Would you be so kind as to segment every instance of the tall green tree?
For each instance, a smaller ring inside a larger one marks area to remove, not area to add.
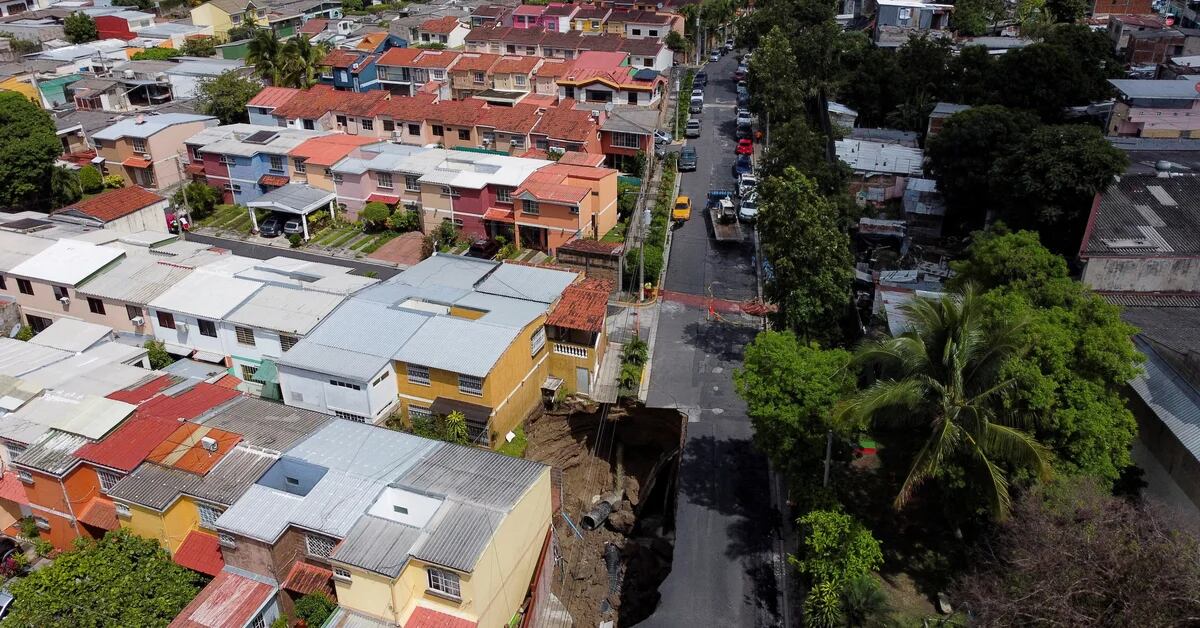
[[[1060,121],[1067,107],[1085,105],[1110,97],[1112,92],[1108,79],[1120,77],[1123,73],[1122,63],[1115,57],[1110,40],[1105,33],[1093,31],[1085,25],[1059,24],[1047,29],[1043,41],[1001,56],[998,60],[993,80],[997,86],[998,104],[1035,112],[1046,122]]]
[[[830,339],[838,337],[838,324],[849,303],[851,283],[853,279],[853,263],[848,236],[838,228],[836,212],[829,200],[821,195],[812,179],[789,167],[781,175],[767,178],[759,187],[759,231],[763,254],[772,268],[764,288],[766,296],[779,307],[778,317],[781,324],[806,339]]]
[[[1030,422],[1027,416],[1004,411],[999,404],[1004,392],[1012,388],[1015,382],[1002,376],[1000,368],[1008,357],[1026,351],[1017,334],[1020,325],[1014,320],[1007,325],[987,326],[975,289],[969,287],[936,300],[917,298],[900,308],[911,329],[896,337],[864,343],[855,353],[855,364],[878,369],[881,378],[839,408],[839,417],[853,425],[871,424],[919,431],[926,434],[895,499],[895,507],[902,508],[925,481],[942,479],[956,467],[968,474],[981,493],[993,517],[1003,520],[1011,506],[1007,463],[1030,470],[1043,479],[1050,474],[1049,451],[1021,428]]]
[[[76,44],[89,42],[98,39],[98,33],[95,21],[91,16],[77,11],[67,16],[63,23],[63,31],[65,36],[69,42]]]
[[[257,29],[248,46],[246,62],[254,66],[258,75],[275,86],[280,86],[284,84],[284,78],[287,70],[283,44],[279,40],[275,32],[271,29]]]
[[[1081,20],[1091,8],[1091,3],[1086,0],[1046,0],[1045,7],[1051,18],[1056,22],[1072,24]]]
[[[328,47],[322,44],[314,46],[306,36],[299,36],[290,40],[284,47],[283,54],[284,74],[283,78],[287,87],[306,88],[311,87],[319,81],[320,69],[320,63],[328,52]]]
[[[950,24],[957,34],[966,37],[985,35],[991,26],[1006,15],[1006,6],[1002,0],[957,0]]]
[[[62,147],[57,137],[54,124],[47,112],[17,92],[0,92],[0,207],[30,209],[45,209],[51,199],[49,187],[55,159],[62,153]]]
[[[255,78],[241,76],[234,72],[226,72],[214,78],[202,80],[198,86],[197,107],[200,112],[217,117],[223,125],[248,121],[247,103],[263,89],[262,82]]]
[[[782,29],[775,28],[763,38],[750,63],[747,83],[751,96],[751,106],[765,119],[769,117],[772,121],[782,122],[797,116],[803,111],[804,94],[800,82],[794,53]]]
[[[771,144],[764,154],[758,169],[760,176],[781,176],[788,167],[793,167],[812,178],[823,195],[831,196],[844,192],[850,176],[850,168],[838,159],[830,160],[827,156],[828,137],[814,129],[807,121],[805,116],[798,115],[779,124],[773,124],[771,130]]]
[[[37,626],[49,628],[106,628],[112,626],[166,626],[200,592],[204,577],[176,564],[157,541],[136,536],[125,529],[109,532],[99,541],[79,540],[76,548],[62,554],[46,567],[12,583],[10,591],[15,599],[11,613],[3,621],[4,626]]]
[[[1037,439],[1053,450],[1056,464],[1066,473],[1083,473],[1111,486],[1131,464],[1130,450],[1138,428],[1122,392],[1127,382],[1138,374],[1142,358],[1130,340],[1137,330],[1120,319],[1120,310],[1071,278],[1065,260],[1042,246],[1036,233],[1030,231],[977,233],[966,259],[953,265],[957,274],[952,285],[974,284],[987,291],[982,296],[983,309],[990,325],[1003,326],[1007,320],[1025,320],[1029,322],[1017,332],[1018,341],[1031,347],[1028,352],[1009,356],[1001,367],[1001,375],[1015,383],[1004,395],[1006,406],[1017,413],[1040,417],[1032,430]]]
[[[78,172],[64,166],[56,166],[52,169],[50,188],[53,208],[57,208],[65,206],[79,200],[82,195]]]
[[[996,91],[1003,88],[994,84],[995,58],[983,45],[968,45],[960,47],[958,53],[951,58],[946,69],[946,83],[943,89],[943,99],[950,102],[971,105],[985,104],[994,100]]]
[[[766,331],[758,334],[753,342],[746,346],[743,367],[733,374],[737,392],[746,402],[753,425],[755,444],[793,484],[815,484],[820,472],[827,432],[832,429],[843,430],[832,419],[835,404],[855,390],[855,371],[850,366],[850,353],[840,349],[822,350],[814,344],[803,343],[791,332]]]

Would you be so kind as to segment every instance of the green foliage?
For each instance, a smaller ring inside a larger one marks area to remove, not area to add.
[[[1112,89],[1106,80],[1122,76],[1122,64],[1114,55],[1112,45],[1106,32],[1097,32],[1084,25],[1058,25],[1048,30],[1043,41],[999,56],[992,81],[1004,88],[997,91],[997,102],[1006,106],[1033,111],[1049,122],[1060,120],[1066,107],[1086,104],[1110,97]]]
[[[108,189],[119,189],[125,187],[125,181],[119,174],[113,174],[111,175],[107,175],[103,177],[104,186]]]
[[[66,39],[73,44],[78,44],[93,41],[98,38],[98,32],[94,19],[90,16],[81,12],[74,12],[67,16],[63,23],[63,29]]]
[[[694,85],[695,70],[689,68],[685,71],[680,84],[674,130],[674,134],[678,136],[683,134],[689,117],[690,96]],[[634,173],[638,176],[646,176],[646,156],[640,150],[635,157]]]
[[[1075,23],[1081,20],[1090,9],[1091,4],[1085,0],[1046,0],[1045,8],[1050,17],[1056,22],[1063,23]]]
[[[284,54],[284,45],[280,41],[276,33],[271,28],[263,28],[255,31],[248,45],[246,63],[254,66],[259,76],[274,86],[284,86],[284,76],[286,72]]]
[[[49,200],[49,186],[55,159],[62,153],[62,146],[57,137],[54,124],[47,112],[17,92],[0,92],[0,206],[13,210],[45,207]]]
[[[869,575],[883,563],[881,546],[866,527],[846,513],[828,510],[813,510],[797,520],[803,537],[802,557],[795,563],[799,570],[815,585],[832,585],[838,596],[849,581]]]
[[[51,183],[50,188],[53,206],[57,208],[65,206],[78,201],[81,197],[81,193],[79,181],[79,176],[76,171],[65,166],[56,165],[51,172]]]
[[[212,37],[204,36],[200,37],[188,37],[180,50],[184,56],[199,57],[213,57],[216,53],[215,42]]]
[[[1121,392],[1138,371],[1142,358],[1130,341],[1136,330],[1121,320],[1119,310],[1070,277],[1064,260],[1045,249],[1031,231],[1013,233],[998,232],[978,234],[966,260],[954,264],[956,283],[974,282],[987,291],[983,296],[984,314],[993,327],[1011,320],[1028,320],[1028,324],[1018,331],[1018,341],[1030,345],[1030,352],[1012,356],[1002,365],[1001,375],[1014,381],[1004,400],[1010,410],[1041,417],[1034,427],[1035,436],[1055,452],[1057,465],[1067,471],[1085,473],[1111,486],[1131,463],[1130,449],[1138,428]]]
[[[504,442],[497,450],[499,453],[513,457],[519,458],[523,458],[527,447],[527,437],[523,425],[519,425],[513,430],[514,438],[510,441]],[[561,386],[559,390],[565,390]]]
[[[804,601],[804,623],[807,628],[836,628],[843,625],[846,619],[841,607],[840,593],[836,584],[831,582],[821,582],[811,588]]]
[[[270,628],[289,628],[289,623],[286,617],[281,615],[277,617],[270,625]]]
[[[446,44],[441,42],[424,42],[414,45],[413,47],[422,49],[441,50],[446,49]]]
[[[685,52],[688,47],[688,43],[682,35],[676,31],[671,31],[665,38],[664,42],[668,48],[674,52],[679,53]]]
[[[25,517],[21,519],[19,524],[21,536],[31,540],[40,538],[40,531],[33,517]]]
[[[1006,12],[1006,7],[1004,1],[990,0],[958,0],[955,4],[955,8],[951,22],[952,28],[961,36],[967,37],[983,35],[987,33],[989,26],[1004,17]]]
[[[154,340],[147,340],[143,346],[147,349],[150,363],[151,369],[157,370],[162,369],[172,364],[175,360],[165,349],[165,345],[162,341]]]
[[[48,540],[41,538],[35,538],[33,543],[35,552],[39,557],[49,557],[54,550],[53,544]]]
[[[30,341],[35,335],[33,329],[28,325],[21,325],[15,338],[21,341]]]
[[[297,233],[295,234],[291,234],[287,236],[291,248],[298,248],[304,244],[304,239],[302,234]]]
[[[148,48],[134,54],[131,58],[133,60],[168,60],[183,55],[181,50],[170,48],[156,47],[154,48]]]
[[[818,483],[825,448],[826,434],[831,429],[841,432],[841,427],[831,419],[834,405],[855,390],[855,371],[849,367],[850,353],[840,349],[822,350],[815,344],[802,343],[792,332],[766,331],[758,334],[753,342],[746,346],[743,367],[734,373],[734,382],[738,393],[747,403],[748,413],[753,423],[755,444],[794,485]]]
[[[796,116],[803,104],[804,93],[798,72],[795,55],[790,42],[782,29],[777,26],[765,36],[750,61],[747,83],[751,96],[752,106],[761,115],[777,122],[789,120]]]
[[[83,167],[79,170],[78,177],[78,181],[83,191],[90,194],[99,192],[104,189],[104,184],[101,173],[94,166],[88,165]]]
[[[4,621],[4,626],[70,626],[80,628],[98,628],[110,626],[166,626],[198,593],[204,580],[202,576],[174,563],[167,552],[156,541],[135,536],[125,529],[107,533],[101,541],[83,541],[80,548],[63,553],[51,564],[11,584],[11,592],[16,599],[11,613]]]
[[[458,443],[465,443],[468,439],[468,431],[466,421],[466,416],[460,411],[455,410],[451,412],[444,417],[444,429],[447,440]]]
[[[384,227],[385,223],[391,214],[391,211],[385,203],[372,201],[367,203],[358,213],[359,218],[368,224],[371,229],[380,229]]]
[[[627,220],[637,205],[639,188],[638,186],[626,183],[618,183],[618,211],[622,220]]]
[[[262,90],[262,83],[254,78],[241,76],[234,72],[226,72],[214,78],[201,80],[197,90],[197,108],[202,113],[217,117],[223,125],[249,121],[245,104]]]
[[[321,627],[331,613],[338,605],[323,592],[316,592],[305,595],[295,602],[295,613],[306,622],[307,626]]]
[[[645,341],[635,337],[623,345],[621,356],[621,366],[618,377],[618,386],[625,396],[636,396],[641,383],[642,373],[649,356],[648,351],[648,346]]]
[[[878,620],[886,618],[891,609],[886,595],[882,590],[875,576],[868,574],[864,574],[848,579],[842,592],[842,604],[847,625],[856,627],[877,625],[883,623]]]
[[[390,230],[402,233],[413,231],[417,231],[421,229],[421,217],[419,212],[401,208],[396,211],[386,219],[386,226]]]
[[[178,189],[173,197],[173,201],[176,206],[187,205],[189,209],[188,213],[194,223],[205,219],[211,215],[221,198],[221,192],[212,186],[196,181],[192,181]]]
[[[762,252],[772,269],[764,286],[764,294],[779,307],[778,319],[781,325],[807,339],[830,339],[838,337],[838,320],[849,304],[853,269],[848,236],[839,229],[835,211],[828,199],[820,195],[813,180],[789,166],[780,176],[769,177],[759,184],[759,230]]]
[[[282,49],[283,61],[283,79],[286,86],[298,88],[309,88],[319,82],[320,62],[328,52],[328,46],[324,44],[313,45],[307,36],[301,36],[290,39]]]
[[[466,423],[466,417],[460,412],[454,411],[447,415],[436,415],[431,418],[415,418],[409,415],[409,426],[408,431],[422,437],[459,444],[466,444],[470,441]],[[394,421],[389,427],[395,428]]]
[[[813,128],[801,115],[780,124],[772,126],[771,135],[772,142],[758,167],[759,177],[781,176],[787,167],[794,167],[813,180],[821,194],[828,196],[837,195],[845,190],[850,176],[850,168],[840,160],[830,161],[827,157],[827,136]]]
[[[38,52],[42,50],[42,46],[41,42],[10,36],[12,35],[0,35],[0,37],[5,37],[10,42],[10,47],[14,54],[21,56]]]
[[[115,6],[122,6],[133,7],[141,11],[149,12],[153,13],[156,8],[153,0],[113,0],[112,4]]]
[[[364,10],[363,0],[343,0],[342,7],[344,11],[360,11]]]

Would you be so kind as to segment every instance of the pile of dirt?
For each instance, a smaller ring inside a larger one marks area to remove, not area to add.
[[[556,514],[554,523],[563,560],[554,584],[554,593],[569,610],[577,627],[598,626],[601,622],[630,623],[627,617],[648,615],[657,603],[657,587],[669,572],[673,545],[674,480],[685,417],[674,410],[652,410],[639,406],[601,406],[579,402],[570,402],[533,420],[526,426],[527,458],[548,464],[561,471],[562,514]],[[611,513],[595,530],[585,530],[581,523],[584,514],[593,509],[602,497],[618,494]]]

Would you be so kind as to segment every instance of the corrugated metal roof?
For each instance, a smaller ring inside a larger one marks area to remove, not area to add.
[[[189,274],[149,303],[152,308],[184,313],[208,319],[221,319],[262,287],[260,283],[238,278],[225,276],[201,270],[197,270]]]
[[[205,477],[153,463],[144,463],[116,484],[108,493],[113,499],[137,504],[161,511],[171,504],[182,494],[188,494],[204,500],[228,506],[238,499],[274,462],[274,457],[244,448],[239,446],[225,456]]]
[[[578,273],[516,264],[504,263],[477,285],[476,289],[481,292],[546,303],[551,303],[559,297],[564,289],[577,279]]]
[[[14,420],[28,421],[95,440],[101,438],[134,412],[135,406],[126,403],[95,396],[47,390],[42,396],[32,400],[16,411],[5,417],[4,424]]]
[[[343,607],[338,607],[326,622],[323,628],[395,628],[395,622],[374,618],[367,615],[350,610]]]
[[[252,484],[238,501],[220,515],[216,523],[220,530],[231,532],[269,543],[273,543],[286,528],[292,518],[304,504],[304,497],[280,491],[262,485]]]
[[[369,379],[390,363],[392,358],[408,338],[429,318],[428,314],[394,309],[388,304],[376,303],[356,296],[344,302],[294,347],[279,358],[278,364],[346,376],[361,380]],[[387,333],[378,333],[385,328]]]
[[[73,455],[76,450],[90,442],[87,438],[75,434],[55,430],[51,430],[32,444],[19,456],[14,460],[15,464],[39,470],[57,476],[61,475],[71,468],[79,460]]]
[[[514,506],[548,466],[533,461],[507,456],[484,449],[441,443],[438,448],[412,467],[393,484],[420,492],[445,496],[451,499],[496,509],[506,510]]]
[[[151,379],[155,376],[153,372],[137,366],[133,366],[95,357],[92,352],[88,351],[23,375],[23,379],[48,389],[87,395],[105,396],[115,391],[134,386]],[[118,343],[108,343],[104,346],[113,345],[127,347]]]
[[[69,239],[62,239],[11,269],[13,275],[64,285],[74,286],[126,254],[120,247],[100,246]]]
[[[225,563],[219,545],[219,539],[214,535],[205,533],[198,530],[193,530],[187,534],[183,542],[173,554],[173,560],[178,564],[193,570],[215,577],[222,571]]]
[[[247,625],[274,596],[276,587],[227,571],[222,571],[182,610],[170,624],[170,628],[218,628]]]
[[[887,173],[901,175],[921,176],[923,172],[923,150],[893,144],[853,139],[836,140],[835,146],[837,157],[857,172],[872,173]]]
[[[11,338],[3,337],[0,341],[0,374],[18,377],[48,365],[56,363],[70,357],[70,353],[60,350],[20,341]]]
[[[367,515],[361,517],[339,545],[331,557],[334,560],[394,578],[400,574],[408,560],[410,551],[414,545],[422,535],[422,531],[416,528],[378,517]]]
[[[413,556],[422,561],[466,572],[473,571],[477,560],[504,518],[504,513],[460,503],[451,503],[441,520],[413,551]]]
[[[0,230],[0,271],[6,272],[19,265],[28,259],[44,250],[53,244],[53,240]]]
[[[1135,345],[1147,358],[1143,367],[1145,371],[1130,382],[1131,387],[1196,460],[1200,460],[1200,393],[1173,369],[1145,340],[1135,337]]]
[[[254,397],[241,397],[231,403],[219,407],[198,417],[195,421],[204,425],[239,434],[244,438],[243,442],[252,446],[278,452],[286,451],[297,442],[321,428],[326,422],[341,422],[330,416]]]
[[[67,318],[60,318],[29,341],[33,344],[54,348],[75,353],[84,351],[103,341],[114,338],[114,333],[111,328],[93,323]]]
[[[189,268],[183,268],[171,263],[164,263],[163,258],[146,255],[131,254],[111,269],[82,284],[76,291],[79,296],[88,296],[143,305],[153,300],[193,271]]]
[[[419,364],[448,371],[479,377],[485,377],[517,336],[517,329],[475,321],[444,316],[430,318],[404,345],[395,355],[395,359],[401,362]]]
[[[339,305],[344,298],[340,295],[272,286],[265,286],[227,316],[226,320],[233,323],[293,334],[306,334]]]
[[[287,452],[288,456],[301,459],[326,468],[349,472],[359,476],[386,481],[398,477],[428,454],[441,446],[439,442],[405,433],[347,420],[333,420]]]

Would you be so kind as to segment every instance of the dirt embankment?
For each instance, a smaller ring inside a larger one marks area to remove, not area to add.
[[[551,465],[561,472],[562,515],[555,514],[555,526],[563,560],[556,574],[553,592],[569,610],[577,627],[599,626],[602,621],[613,620],[616,626],[631,624],[651,614],[658,600],[657,588],[669,572],[673,547],[675,483],[685,417],[676,411],[630,405],[605,408],[592,404],[568,403],[533,420],[527,426],[527,458]],[[593,531],[580,524],[584,514],[595,508],[599,499],[619,493],[611,514]]]

